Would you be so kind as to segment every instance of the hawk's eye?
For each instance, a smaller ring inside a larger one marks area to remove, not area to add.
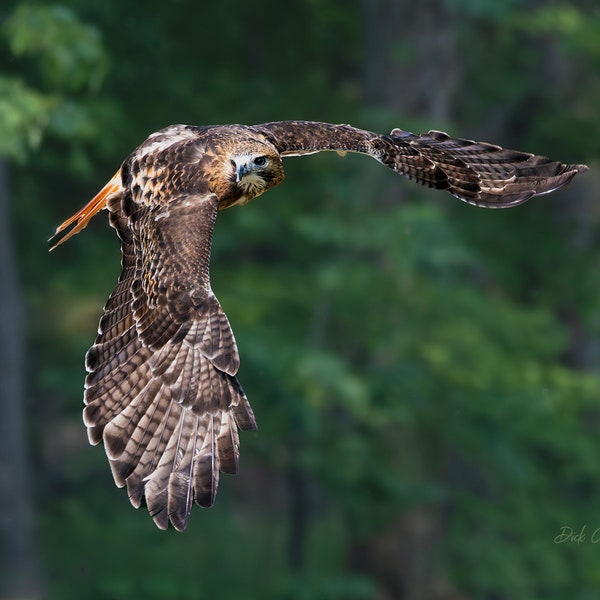
[[[253,159],[253,164],[256,166],[261,167],[266,165],[268,160],[269,159],[265,156],[258,156]]]

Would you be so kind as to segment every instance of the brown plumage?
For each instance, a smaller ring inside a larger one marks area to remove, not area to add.
[[[240,359],[229,322],[210,287],[209,268],[212,233],[218,209],[245,203],[284,179],[282,158],[325,150],[350,151],[370,155],[384,165],[424,186],[447,191],[467,203],[484,207],[510,207],[560,187],[588,168],[584,165],[570,165],[484,143],[454,139],[440,132],[416,135],[397,129],[385,136],[342,125],[287,120],[250,127],[238,125],[201,127],[174,125],[153,134],[126,159],[117,173],[90,203],[59,227],[55,235],[76,224],[56,245],[83,229],[92,215],[106,207],[122,244],[122,271],[116,287],[105,306],[96,341],[87,353],[84,419],[92,445],[103,441],[117,486],[126,486],[133,506],[139,507],[143,496],[157,526],[166,529],[170,521],[177,530],[185,529],[193,501],[205,507],[214,504],[220,472],[236,473],[239,456],[238,430],[256,429],[254,414],[236,377]]]

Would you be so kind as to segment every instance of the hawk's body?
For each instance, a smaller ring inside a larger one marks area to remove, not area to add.
[[[421,184],[448,191],[467,203],[485,207],[513,206],[567,184],[585,165],[569,165],[483,143],[450,138],[439,131],[418,136],[395,129],[388,137],[342,125],[288,121],[249,127],[239,125],[206,127],[175,125],[153,134],[127,158],[115,176],[87,206],[57,229],[58,233],[77,220],[75,227],[59,243],[84,227],[95,212],[106,207],[122,244],[122,273],[104,309],[96,341],[87,354],[84,419],[91,443],[104,442],[116,484],[127,487],[132,504],[139,506],[143,496],[158,527],[167,528],[169,521],[179,530],[185,529],[193,501],[204,506],[213,505],[220,472],[236,473],[239,454],[238,429],[256,429],[253,412],[236,378],[240,356],[228,321],[210,287],[209,268],[212,233],[218,209],[247,202],[283,180],[282,157],[328,150],[361,152]]]

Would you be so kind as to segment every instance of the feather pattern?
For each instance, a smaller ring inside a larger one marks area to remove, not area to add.
[[[96,342],[88,351],[84,419],[92,443],[103,441],[116,485],[127,486],[132,504],[139,506],[143,497],[156,524],[165,529],[170,521],[177,530],[185,529],[193,501],[206,507],[213,504],[218,486],[220,463],[227,473],[236,473],[239,459],[238,429],[256,429],[252,411],[235,375],[239,366],[238,350],[229,323],[210,287],[208,267],[213,228],[218,208],[217,198],[197,183],[190,192],[180,189],[165,213],[163,205],[155,206],[137,201],[136,193],[144,199],[144,188],[132,189],[112,199],[108,206],[111,223],[121,238],[123,255],[121,276],[104,309]],[[145,185],[158,189],[169,183],[157,183],[145,175]],[[151,154],[145,154],[147,161],[156,158]]]
[[[551,192],[565,185],[577,174],[587,170],[587,165],[565,164],[528,153],[504,149],[497,145],[452,137],[443,132],[432,130],[425,134],[416,135],[396,128],[388,135],[380,135],[350,126],[304,121],[285,121],[264,124],[256,128],[273,136],[274,143],[282,156],[294,156],[323,150],[348,151],[369,155],[393,170],[424,186],[447,191],[464,202],[477,206],[491,208],[516,206],[535,196]]]

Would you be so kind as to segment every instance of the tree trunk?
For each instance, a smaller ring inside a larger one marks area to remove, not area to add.
[[[23,300],[19,284],[12,241],[9,212],[8,170],[6,162],[0,158],[0,280],[1,286],[0,305],[0,597],[4,600],[32,600],[42,596],[33,530],[33,511],[31,495],[25,421]]]
[[[398,121],[386,125],[404,128],[407,120],[422,120],[431,123],[431,129],[442,128],[452,120],[453,97],[462,76],[453,20],[444,1],[416,2],[409,0],[362,0],[364,50],[363,97],[368,106],[388,117],[396,114]],[[379,598],[401,600],[438,600],[458,597],[438,572],[435,565],[436,551],[443,536],[444,518],[438,506],[431,506],[398,515],[386,530],[367,537],[352,534],[347,563],[352,571],[365,573],[377,583]],[[397,205],[404,183],[397,181],[379,194],[378,206]]]
[[[385,114],[395,113],[400,117],[425,118],[432,122],[432,128],[440,128],[452,119],[452,99],[462,76],[455,35],[453,15],[448,12],[447,4],[441,0],[431,0],[427,2],[415,2],[411,0],[362,0],[363,54],[365,61],[363,68],[363,96],[369,107],[386,109]],[[394,126],[402,127],[401,122]]]

